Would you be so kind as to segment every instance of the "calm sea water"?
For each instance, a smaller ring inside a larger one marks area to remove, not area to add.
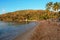
[[[30,29],[36,26],[38,24],[35,22],[31,22],[27,24],[18,24],[20,25],[11,23],[5,22],[1,22],[0,20],[0,40],[13,40],[16,36],[20,35]]]

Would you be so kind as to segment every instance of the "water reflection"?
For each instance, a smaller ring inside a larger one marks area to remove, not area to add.
[[[22,24],[19,24],[7,22],[1,22],[0,20],[0,40],[11,40],[20,34],[21,34],[32,28],[38,24],[35,22],[26,23]]]

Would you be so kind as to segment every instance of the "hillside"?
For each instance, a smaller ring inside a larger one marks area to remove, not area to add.
[[[19,11],[11,12],[4,14],[0,15],[0,21],[4,21],[11,22],[21,22],[27,20],[41,20],[46,19],[44,20],[51,18],[57,18],[58,16],[57,17],[58,13],[48,11],[44,10],[21,10]]]

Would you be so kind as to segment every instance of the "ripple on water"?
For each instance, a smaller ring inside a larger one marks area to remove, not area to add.
[[[37,23],[35,22],[31,22],[27,24],[17,25],[16,24],[14,25],[10,24],[12,23],[0,22],[0,39],[3,40],[12,40],[12,39],[20,34],[21,34],[34,27]]]

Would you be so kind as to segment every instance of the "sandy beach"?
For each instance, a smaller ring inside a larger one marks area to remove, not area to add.
[[[14,39],[15,40],[60,40],[60,30],[59,32],[60,28],[59,29],[60,25],[60,22],[54,22],[50,20],[48,21],[49,20],[46,21],[47,20],[41,21],[38,23],[41,24],[32,29],[19,36]]]

